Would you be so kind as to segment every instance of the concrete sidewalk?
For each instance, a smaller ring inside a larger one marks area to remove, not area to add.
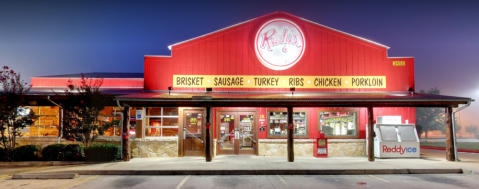
[[[442,174],[465,173],[467,174],[479,172],[479,164],[472,162],[450,162],[438,159],[378,159],[374,162],[369,162],[366,157],[343,157],[325,158],[303,157],[295,157],[295,162],[287,162],[285,157],[242,156],[219,156],[214,158],[212,162],[205,162],[205,158],[197,157],[171,158],[135,158],[128,162],[114,162],[94,164],[87,164],[74,166],[53,168],[46,170],[36,171],[36,173],[77,173],[81,175],[347,175],[370,174]]]
[[[445,160],[445,152],[434,150],[421,150],[421,159],[377,159],[373,162],[369,162],[366,157],[330,157],[326,158],[304,157],[295,157],[295,162],[287,162],[287,157],[243,156],[218,156],[214,158],[212,162],[206,162],[204,157],[163,158],[135,158],[128,162],[114,162],[60,166],[53,166],[36,169],[33,166],[31,171],[23,171],[23,173],[77,173],[81,175],[347,175],[370,174],[450,174],[454,173],[479,174],[479,154],[461,153],[458,154],[462,161],[460,162],[451,162]]]

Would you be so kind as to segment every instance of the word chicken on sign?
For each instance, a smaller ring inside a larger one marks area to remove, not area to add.
[[[273,70],[285,70],[295,65],[301,58],[303,56],[306,44],[304,35],[301,29],[292,21],[284,19],[274,19],[265,23],[258,31],[255,38],[255,52],[260,62],[265,66]]]

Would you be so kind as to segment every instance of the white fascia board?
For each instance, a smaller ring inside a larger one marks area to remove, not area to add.
[[[144,55],[144,57],[171,57],[173,56],[163,55]]]

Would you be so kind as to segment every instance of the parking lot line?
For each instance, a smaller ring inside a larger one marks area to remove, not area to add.
[[[95,175],[97,176],[90,177],[86,179],[80,181],[66,186],[60,188],[58,189],[63,189],[76,185],[91,179],[93,179],[99,176],[100,175]]]

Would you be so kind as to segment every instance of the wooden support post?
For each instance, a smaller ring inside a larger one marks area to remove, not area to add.
[[[449,161],[455,161],[455,157],[456,159],[454,152],[455,151],[454,146],[454,140],[453,136],[454,134],[453,130],[452,117],[452,107],[450,106],[445,109],[446,123],[446,159]]]
[[[294,151],[293,132],[293,108],[292,106],[288,106],[287,109],[288,121],[287,140],[287,148],[288,158],[288,162],[294,162]]]
[[[375,137],[374,128],[374,121],[373,112],[373,108],[374,107],[371,106],[367,107],[368,115],[368,136],[369,134],[367,141],[368,139],[368,144],[367,148],[368,152],[368,159],[369,161],[373,161],[375,160],[374,151],[374,135]]]
[[[129,161],[130,159],[130,152],[129,135],[129,131],[130,113],[130,107],[126,106],[125,105],[122,111],[123,120],[122,121],[122,131],[123,129],[122,137],[123,147],[122,145],[123,156],[123,160],[125,161]]]
[[[206,107],[206,125],[205,148],[205,152],[206,162],[211,162],[212,160],[211,148],[210,137],[210,129],[211,125],[210,120],[210,111],[211,107]]]

